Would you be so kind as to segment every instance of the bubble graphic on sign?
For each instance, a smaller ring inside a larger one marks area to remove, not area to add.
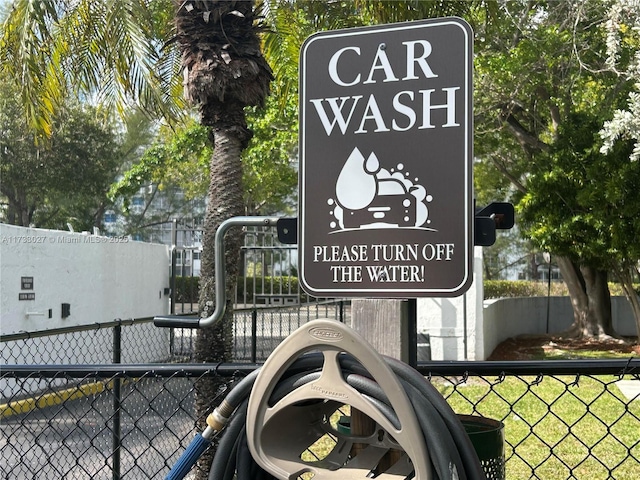
[[[330,212],[337,222],[330,222],[331,228],[340,229],[397,228],[417,228],[430,223],[427,204],[433,200],[432,195],[427,195],[426,187],[417,183],[419,179],[415,178],[415,183],[409,179],[410,172],[404,172],[404,165],[400,162],[390,171],[382,167],[376,155],[372,152],[366,160],[358,148],[354,148],[340,171],[336,184],[336,199],[329,199],[328,204],[334,208]]]

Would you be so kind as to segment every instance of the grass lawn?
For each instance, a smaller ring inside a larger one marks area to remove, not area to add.
[[[449,381],[437,379],[434,383],[457,413],[478,414],[501,420],[505,426],[507,479],[539,478],[544,479],[636,479],[640,470],[640,403],[636,401],[626,405],[628,401],[614,384],[615,378],[561,376],[555,377],[546,376],[542,378],[530,377],[508,377],[497,379],[491,388],[488,381],[472,377],[472,381],[454,388]]]
[[[588,480],[611,479],[627,480],[638,477],[640,469],[640,401],[629,402],[615,385],[615,377],[578,377],[573,376],[517,377],[507,376],[503,378],[489,378],[469,377],[466,382],[458,385],[446,378],[434,377],[431,382],[445,397],[456,413],[482,415],[503,421],[505,429],[506,478],[516,480],[535,478],[544,480],[577,479]],[[322,458],[333,448],[334,440],[326,435],[312,448],[316,456]],[[308,454],[302,457],[307,461],[313,461],[313,457]],[[337,415],[330,422],[335,426]],[[341,414],[349,414],[347,407]]]

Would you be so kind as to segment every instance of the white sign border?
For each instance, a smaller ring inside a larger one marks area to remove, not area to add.
[[[446,17],[439,20],[435,19],[413,23],[386,24],[373,27],[360,27],[353,29],[336,30],[334,33],[320,32],[309,37],[304,43],[300,53],[299,98],[299,107],[300,123],[305,124],[307,104],[307,92],[303,84],[303,74],[306,70],[307,58],[306,52],[310,45],[318,40],[373,34],[430,27],[452,25],[460,28],[463,32],[465,40],[464,44],[465,74],[464,84],[467,89],[464,100],[465,130],[465,142],[464,183],[473,185],[472,163],[473,159],[473,145],[468,145],[473,139],[473,111],[471,103],[473,98],[472,68],[473,58],[472,46],[473,38],[469,39],[471,28],[465,20],[457,17]],[[339,296],[343,294],[349,297],[356,297],[355,293],[362,293],[365,299],[369,293],[376,298],[384,298],[384,293],[406,293],[408,298],[418,297],[427,294],[438,294],[452,297],[464,294],[471,286],[473,274],[473,236],[474,220],[472,188],[465,188],[465,222],[468,226],[465,230],[465,255],[464,262],[465,268],[463,280],[454,288],[400,288],[360,289],[352,287],[346,288],[315,288],[310,286],[304,277],[305,268],[304,261],[305,238],[303,234],[305,218],[301,209],[306,199],[305,183],[303,181],[306,156],[306,146],[305,129],[300,128],[299,133],[299,185],[300,189],[299,202],[300,208],[298,222],[299,256],[298,267],[300,284],[307,293],[323,296]],[[390,295],[389,298],[402,298],[396,295]]]

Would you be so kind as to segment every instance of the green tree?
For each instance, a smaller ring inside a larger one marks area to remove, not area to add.
[[[638,258],[634,239],[640,231],[640,223],[635,216],[640,208],[640,199],[634,190],[640,180],[640,163],[628,161],[633,146],[629,143],[620,144],[607,155],[600,152],[601,141],[598,133],[602,125],[597,117],[582,113],[570,115],[558,129],[558,138],[547,155],[537,159],[537,172],[530,176],[527,183],[528,191],[520,205],[523,220],[528,227],[528,234],[540,247],[570,259],[579,266],[590,301],[596,305],[602,316],[588,315],[582,326],[574,325],[575,334],[587,336],[615,335],[612,324],[610,300],[606,286],[609,272],[619,274],[620,267]]]
[[[531,191],[530,179],[544,178],[553,159],[579,160],[576,156],[560,155],[561,136],[583,135],[584,131],[567,126],[576,115],[592,113],[596,104],[600,123],[613,112],[628,91],[629,81],[610,73],[603,62],[606,56],[606,32],[604,26],[607,2],[593,1],[569,2],[499,2],[501,16],[477,31],[476,82],[476,154],[511,181],[516,202],[523,197],[527,200],[520,203],[519,210],[532,227],[536,221],[534,211],[527,211],[536,192]],[[610,324],[609,292],[607,285],[607,270],[592,256],[570,255],[555,255],[570,293],[574,310],[574,324],[569,332],[578,335],[613,334]],[[561,225],[558,218],[549,228],[570,228],[572,214],[567,209],[556,212],[565,220]],[[541,243],[541,236],[533,235],[538,247],[557,253],[562,247],[551,242],[551,237]],[[571,233],[580,237],[580,225],[574,225]],[[597,139],[590,135],[591,148],[597,148]]]
[[[253,108],[248,111],[248,123],[254,135],[242,157],[244,173],[244,203],[246,215],[261,215],[288,214],[294,212],[297,198],[295,194],[298,178],[296,166],[297,158],[298,127],[297,110],[297,95],[289,94],[283,98],[273,95],[268,98],[264,109]]]
[[[212,153],[208,129],[194,121],[172,129],[166,126],[161,127],[155,137],[122,175],[120,179],[111,186],[108,196],[117,206],[124,220],[118,233],[139,235],[146,238],[155,225],[169,222],[173,219],[191,219],[202,215],[198,206],[205,197],[209,181],[208,166]],[[162,208],[154,208],[153,202],[162,199]],[[137,201],[142,201],[144,205],[131,205]]]
[[[53,117],[52,135],[47,142],[36,145],[34,133],[24,121],[25,117],[15,91],[10,84],[2,84],[0,90],[0,190],[6,201],[4,221],[16,225],[63,229],[70,225],[77,230],[90,230],[94,227],[102,228],[103,213],[108,204],[106,193],[123,160],[123,152],[112,122],[99,116],[94,108],[70,105]]]
[[[14,0],[6,13],[0,35],[0,67],[7,79],[18,87],[29,125],[40,134],[50,135],[55,113],[70,96],[80,96],[108,108],[115,108],[123,115],[133,102],[155,115],[173,118],[180,116],[182,105],[177,94],[180,84],[177,75],[175,57],[170,50],[161,55],[161,43],[170,30],[167,20],[168,5],[167,1],[121,0],[112,2],[85,0],[70,2],[59,0]]]
[[[187,123],[173,128],[162,126],[151,144],[137,160],[112,187],[109,195],[112,200],[120,200],[126,220],[126,233],[140,233],[150,226],[166,222],[169,218],[193,217],[193,213],[189,214],[193,202],[205,198],[209,183],[209,160],[212,154],[208,128],[192,120]],[[290,96],[285,99],[285,107],[281,108],[277,97],[270,97],[264,108],[253,107],[247,110],[247,123],[254,135],[242,155],[244,192],[243,197],[245,215],[269,215],[289,211],[295,199],[294,192],[297,185],[297,174],[293,160],[296,154],[297,140],[297,112],[294,97]],[[141,212],[135,213],[130,207],[133,196],[139,197],[142,188],[146,188],[145,205]],[[146,206],[161,194],[167,205],[160,212]]]
[[[152,111],[175,117],[179,104],[173,88],[180,83],[172,61],[179,57],[186,99],[198,108],[201,123],[209,128],[213,142],[202,260],[200,310],[206,316],[214,304],[214,234],[219,224],[228,218],[242,214],[242,171],[240,157],[252,134],[247,127],[244,110],[246,106],[263,104],[272,77],[270,68],[262,57],[253,1],[174,0],[175,35],[169,43],[178,49],[165,48],[167,55],[161,58],[161,36],[168,31],[166,24],[157,23],[167,19],[165,3],[140,0],[124,0],[116,2],[33,0],[17,0],[3,25],[0,43],[0,66],[21,89],[21,97],[31,123],[46,133],[50,133],[52,111],[60,105],[59,94],[69,91],[82,92],[96,97],[100,103],[123,107],[132,100]],[[196,358],[203,363],[229,360],[231,342],[231,313],[227,313],[222,324],[212,329],[200,330],[196,344]],[[229,278],[227,311],[231,312],[231,295],[237,274],[240,234],[234,231],[226,241],[229,247],[225,266]],[[215,396],[215,386],[203,386],[197,401],[199,413],[207,407],[206,402]]]

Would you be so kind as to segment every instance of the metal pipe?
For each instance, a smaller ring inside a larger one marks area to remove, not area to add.
[[[640,359],[636,358],[622,359],[553,360],[518,361],[419,361],[416,370],[424,375],[484,376],[489,375],[503,376],[518,375],[524,376],[551,375],[614,375],[619,376],[631,374],[636,375],[640,370]],[[238,374],[247,374],[260,367],[262,364],[241,363],[230,362],[215,364],[133,364],[120,365],[116,364],[84,365],[3,365],[3,374],[5,378],[27,378],[34,375],[44,378],[55,378],[64,373],[65,378],[101,378],[106,379],[117,378],[164,377],[199,377],[205,375],[231,377]]]
[[[468,327],[467,322],[467,296],[466,291],[463,295],[463,337],[464,361],[468,360],[468,342],[467,331]]]
[[[214,312],[208,317],[199,319],[198,325],[200,328],[212,326],[223,318],[226,308],[226,274],[224,266],[225,260],[225,255],[224,236],[231,227],[238,226],[271,226],[277,223],[279,217],[238,216],[240,217],[233,217],[221,223],[216,231],[215,238],[215,263],[216,267],[215,272],[215,298],[216,302]]]
[[[215,307],[213,312],[210,316],[203,318],[189,318],[173,316],[161,316],[155,317],[154,322],[156,326],[184,328],[196,328],[209,327],[214,325],[223,318],[226,308],[226,274],[224,266],[225,260],[225,253],[224,236],[231,227],[238,226],[273,226],[277,224],[279,217],[251,216],[238,216],[226,220],[220,224],[216,231],[214,239],[215,253],[214,257],[215,267]]]
[[[47,330],[41,330],[29,332],[25,331],[4,335],[0,335],[0,343],[38,338],[87,331],[95,331],[103,329],[110,329],[117,325],[130,326],[139,323],[149,323],[153,321],[154,317],[143,317],[143,318],[119,320],[103,323],[97,323],[58,328]]]

